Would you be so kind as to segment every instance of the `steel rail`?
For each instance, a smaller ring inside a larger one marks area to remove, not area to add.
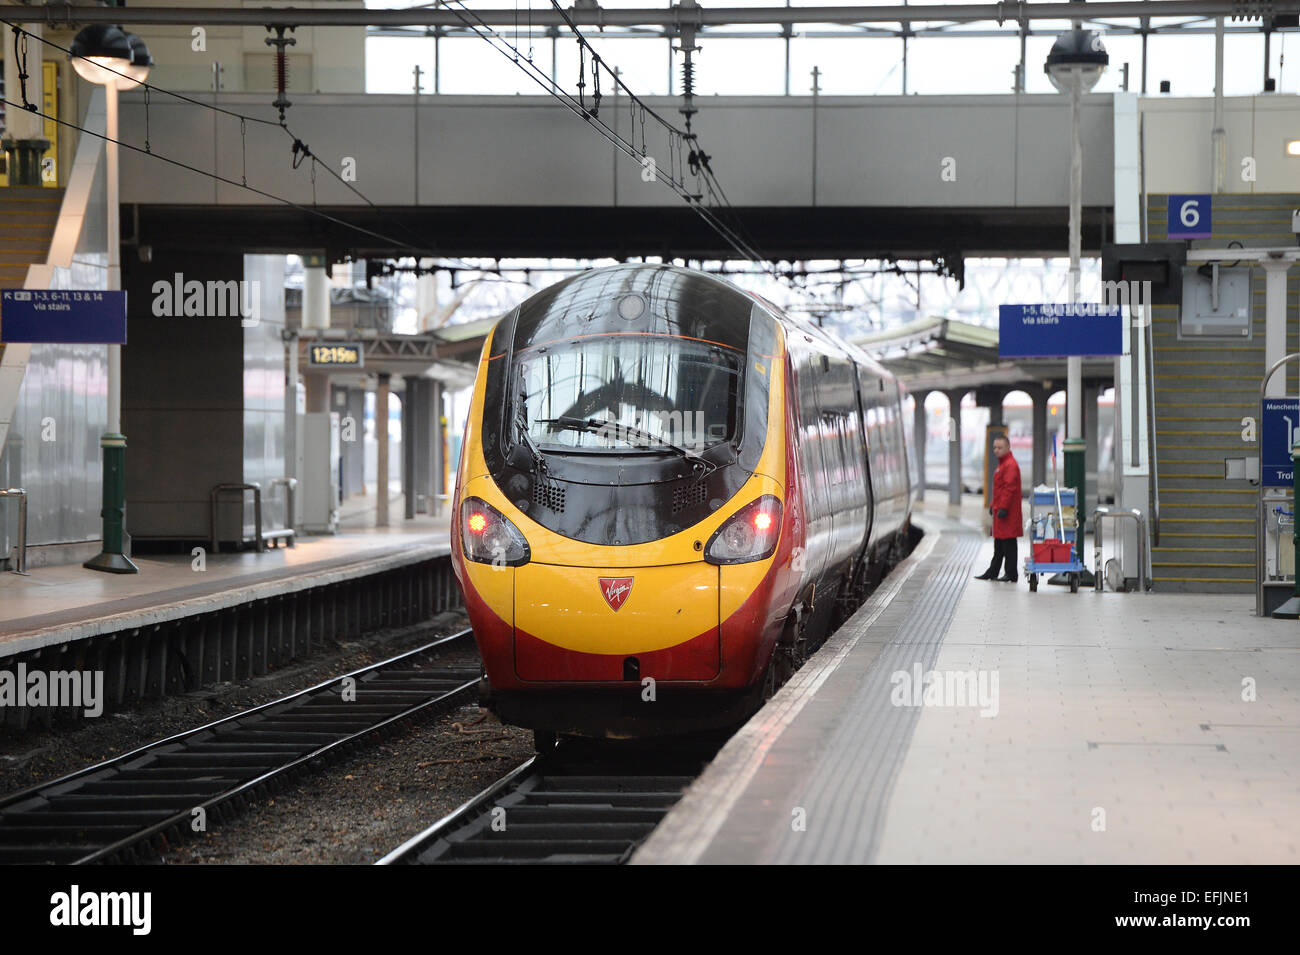
[[[718,748],[701,740],[683,750],[681,740],[646,752],[639,748],[634,752],[604,749],[588,741],[565,741],[545,756],[529,759],[420,833],[412,837],[380,859],[376,865],[539,864],[623,864],[670,811]]]
[[[1067,2],[1010,2],[950,5],[779,7],[613,9],[572,7],[563,12],[543,9],[531,11],[531,24],[542,27],[564,27],[566,14],[577,26],[656,26],[671,28],[750,24],[794,25],[803,23],[830,24],[945,22],[1030,22],[1034,20],[1071,20],[1083,15],[1089,22],[1102,18],[1250,16],[1250,6],[1227,0],[1102,0],[1085,5]],[[73,4],[48,4],[41,6],[6,8],[5,18],[18,22],[65,26],[105,23],[127,25],[164,24],[201,25],[371,26],[461,26],[461,12],[435,8],[378,9],[342,9],[194,7],[108,7]],[[513,8],[473,10],[476,17],[488,26],[515,26],[521,15]],[[1300,0],[1277,0],[1267,5],[1271,16],[1300,13]]]
[[[477,689],[478,677],[428,697],[411,706],[394,710],[360,728],[298,754],[283,754],[291,758],[169,814],[109,844],[72,860],[72,864],[89,864],[117,860],[133,848],[170,831],[185,832],[196,810],[207,812],[216,807],[226,805],[375,734],[422,713],[436,712],[471,695]],[[303,690],[147,744],[113,758],[0,798],[0,834],[23,831],[24,826],[5,826],[5,815],[37,819],[42,807],[32,807],[29,815],[18,807],[24,802],[50,795],[65,795],[77,783],[106,781],[140,757],[159,754],[178,744],[269,712],[337,688],[345,679],[361,677],[392,667],[418,655],[465,639],[473,633],[466,628],[395,656],[334,677]],[[69,832],[106,827],[70,822],[64,828]],[[364,707],[365,684],[358,684],[357,703]],[[435,667],[425,672],[430,679],[437,679],[440,671]],[[0,841],[0,856],[10,843]],[[41,847],[57,848],[57,843],[42,843]],[[182,777],[168,782],[185,782]]]
[[[378,860],[375,864],[382,866],[412,862],[420,851],[471,818],[475,814],[501,795],[516,788],[518,784],[536,773],[537,756],[533,756],[494,782],[481,792],[471,797],[450,813],[431,826],[413,836]]]

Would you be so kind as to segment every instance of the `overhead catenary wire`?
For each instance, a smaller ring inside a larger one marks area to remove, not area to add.
[[[608,73],[613,81],[642,111],[642,124],[645,115],[649,115],[677,137],[679,147],[682,142],[692,143],[691,155],[687,161],[693,173],[713,198],[713,205],[726,209],[733,218],[728,230],[740,238],[749,257],[760,263],[770,263],[769,259],[760,252],[751,234],[746,230],[727,197],[709,163],[710,158],[699,143],[698,134],[691,130],[688,113],[686,130],[680,129],[647,104],[628,85],[617,72],[609,67],[558,0],[549,1],[578,41],[591,54],[595,96],[594,109],[599,109],[599,75],[602,68]],[[684,178],[685,168],[679,155],[677,160],[679,172]],[[772,266],[766,269],[777,279],[781,277]],[[694,206],[699,202],[695,196],[687,199]]]
[[[146,124],[153,92],[239,120],[243,157],[242,182],[155,152],[147,136],[144,149],[118,139],[114,143],[217,181],[235,186],[409,252],[418,261],[422,258],[441,258],[435,244],[399,225],[415,242],[407,242],[316,209],[315,170],[318,165],[369,207],[380,212],[381,208],[328,163],[321,161],[287,123],[233,110],[146,82],[136,83],[145,89]],[[640,161],[648,157],[645,129],[647,115],[667,131],[670,173],[666,176],[656,167],[656,180],[663,179],[735,252],[757,264],[778,281],[786,278],[757,248],[739,220],[698,144],[695,134],[682,131],[642,100],[604,61],[586,39],[571,25],[580,43],[591,53],[594,74],[603,68],[618,87],[628,96],[633,110],[639,112],[642,145],[640,150],[598,117],[598,103],[591,110],[544,74],[527,58],[518,58],[519,51],[480,21],[473,25],[457,14],[466,27],[516,63],[531,78],[573,112],[596,127],[617,149]],[[311,158],[312,207],[247,183],[246,125],[250,123],[281,128],[291,140],[295,170],[305,159]],[[692,171],[719,210],[710,209],[701,202],[702,194],[691,192],[685,181],[687,161],[680,155],[683,143],[693,142],[692,160],[697,150],[704,162],[691,162]],[[38,112],[33,104],[7,102],[67,127],[87,132],[109,142],[108,137],[67,121]],[[25,39],[34,35],[40,42],[71,56],[71,51],[51,39],[33,34],[13,22],[0,20]],[[476,21],[478,16],[459,0],[449,0],[460,4]],[[454,259],[456,268],[471,269],[467,263]],[[124,76],[128,75],[105,65],[104,70]],[[723,221],[722,214],[729,213],[733,223]],[[493,40],[499,41],[512,51],[508,53]]]
[[[482,21],[462,0],[449,0],[448,10],[452,11],[471,32],[483,39],[508,60],[514,63],[531,79],[572,112],[592,125],[614,146],[639,162],[651,157],[649,153],[638,150],[635,144],[625,138],[528,59],[518,57],[519,50]],[[684,182],[678,180],[673,164],[668,175],[661,174],[656,163],[656,181],[662,181],[675,192],[742,257],[757,262],[765,262],[763,256],[752,248],[711,210],[697,201]],[[642,101],[615,75],[615,82],[639,102],[649,115],[657,119],[669,134],[669,158],[671,164],[675,144],[674,139],[685,135]],[[456,10],[450,3],[454,3],[462,9]],[[779,278],[779,274],[772,270],[772,274]]]
[[[250,192],[355,231],[398,247],[407,248],[406,244],[394,238],[276,194],[219,174],[138,146],[40,111],[34,111],[33,115],[52,121],[60,125],[117,145],[177,167]],[[10,100],[6,97],[0,100],[4,105],[23,108],[23,104]]]
[[[217,181],[238,187],[385,242],[395,248],[410,251],[417,258],[440,258],[436,244],[401,227],[415,242],[401,240],[315,209],[315,172],[318,165],[377,213],[383,210],[351,182],[314,154],[303,140],[284,122],[239,112],[143,81],[137,81],[145,93],[146,129],[144,148],[138,147],[119,139],[114,140],[78,125],[41,112],[33,104],[26,102],[25,87],[22,91],[24,103],[14,103],[6,98],[4,102],[67,127],[79,130]],[[152,147],[149,134],[149,108],[154,92],[239,120],[243,164],[242,182],[157,153]],[[311,160],[310,174],[314,205],[310,207],[247,184],[246,127],[248,122],[281,129],[291,140],[292,168],[298,169],[306,158]],[[13,30],[16,44],[20,34],[24,41],[33,38],[72,57],[71,50],[54,41],[26,30],[19,24],[0,19],[1,23]],[[104,64],[96,64],[104,71],[128,78],[129,75]],[[461,266],[466,264],[457,260],[455,264]]]

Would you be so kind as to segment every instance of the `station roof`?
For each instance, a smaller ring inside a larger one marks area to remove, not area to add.
[[[1066,378],[1065,358],[1002,359],[998,353],[999,332],[995,329],[937,316],[918,319],[898,327],[855,337],[852,342],[876,358],[903,381],[912,392],[988,386],[1020,386],[1034,383],[1054,389]],[[1113,376],[1113,358],[1084,357],[1084,378],[1112,380]]]

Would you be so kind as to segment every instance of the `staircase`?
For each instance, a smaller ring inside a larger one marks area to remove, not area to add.
[[[1253,593],[1255,589],[1255,559],[1258,489],[1247,482],[1224,479],[1224,458],[1258,455],[1259,444],[1243,442],[1242,418],[1259,416],[1258,385],[1264,372],[1264,277],[1260,268],[1252,273],[1252,337],[1248,340],[1178,340],[1176,306],[1154,306],[1152,331],[1155,393],[1156,445],[1160,514],[1160,545],[1151,552],[1154,588],[1166,592]],[[1215,236],[1207,245],[1220,246],[1235,238],[1247,246],[1281,246],[1295,243],[1289,222],[1294,196],[1215,196],[1214,216]],[[1149,214],[1153,241],[1163,239],[1154,226],[1164,222],[1165,196],[1152,196]],[[1288,284],[1288,351],[1294,350],[1295,280],[1293,275]],[[1288,393],[1295,393],[1294,365],[1288,376]]]
[[[37,187],[0,187],[0,289],[22,289],[30,264],[45,263],[62,202],[63,190]],[[0,343],[0,361],[3,357],[4,346]]]

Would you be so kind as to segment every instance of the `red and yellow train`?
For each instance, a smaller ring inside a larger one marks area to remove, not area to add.
[[[915,475],[904,389],[880,364],[838,338],[715,277],[667,265],[628,264],[585,272],[538,292],[496,325],[482,352],[459,466],[452,527],[452,556],[484,665],[484,701],[505,721],[536,729],[540,746],[558,733],[618,737],[687,732],[733,725],[745,719],[865,596],[907,545]]]

